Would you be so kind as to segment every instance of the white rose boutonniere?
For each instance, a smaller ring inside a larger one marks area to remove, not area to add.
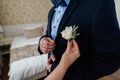
[[[78,26],[75,26],[75,24],[72,28],[72,26],[64,28],[66,29],[61,32],[63,38],[67,40],[71,40],[76,38],[76,37],[80,35],[80,33],[77,33]]]

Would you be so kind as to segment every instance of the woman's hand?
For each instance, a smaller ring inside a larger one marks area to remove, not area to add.
[[[77,44],[75,40],[70,41],[72,42],[68,42],[66,51],[64,53],[59,64],[58,65],[55,69],[56,70],[53,70],[52,74],[51,72],[49,76],[44,79],[46,80],[62,80],[62,79],[64,76],[66,72],[70,66],[75,60],[76,62],[76,58],[77,60],[80,56],[80,52]],[[52,59],[51,59],[47,62],[51,63]],[[48,67],[50,68],[51,67],[50,63]]]
[[[64,53],[60,62],[60,64],[66,67],[67,68],[73,64],[73,62],[77,60],[80,56],[80,51],[78,46],[75,40],[70,41],[72,42],[68,42],[66,51]]]
[[[80,56],[80,51],[78,46],[75,40],[71,40],[73,41],[67,43],[67,49],[66,50],[63,54],[59,65],[62,67],[66,68],[67,69],[71,64],[72,66],[73,62],[75,62]],[[53,58],[49,58],[48,60],[47,67],[48,72],[50,72],[51,66],[52,64],[50,63],[55,62],[51,59]]]
[[[47,69],[49,73],[51,72],[51,68],[52,64],[55,60],[56,59],[54,55],[52,55],[48,60],[47,65]]]

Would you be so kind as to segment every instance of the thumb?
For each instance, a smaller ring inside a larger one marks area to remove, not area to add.
[[[47,38],[48,41],[50,42],[54,42],[51,38]]]
[[[75,50],[79,50],[79,48],[77,43],[74,39],[73,42],[73,46]]]

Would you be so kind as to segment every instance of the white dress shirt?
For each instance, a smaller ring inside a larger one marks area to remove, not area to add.
[[[55,10],[55,11],[53,15],[51,27],[51,35],[53,40],[57,39],[56,38],[59,25],[64,13],[67,7],[69,4],[70,0],[65,0],[65,1],[67,5],[67,6],[59,6],[53,10]]]

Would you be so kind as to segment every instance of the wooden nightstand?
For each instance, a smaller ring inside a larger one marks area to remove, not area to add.
[[[0,53],[0,75],[2,75],[2,67],[3,69],[2,57],[1,50]]]
[[[2,58],[3,60],[2,55],[10,53],[10,45],[12,41],[12,38],[10,37],[6,37],[1,39],[0,40],[0,76],[2,73],[1,68],[3,67]]]
[[[12,37],[7,37],[0,39],[0,50],[2,55],[10,53],[10,45],[12,41]]]

